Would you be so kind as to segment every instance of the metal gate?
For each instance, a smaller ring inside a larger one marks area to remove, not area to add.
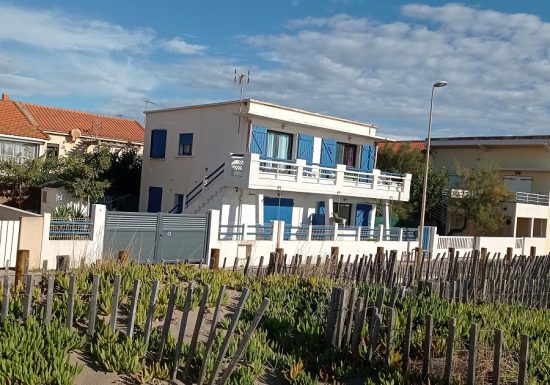
[[[128,250],[130,259],[143,262],[147,261],[156,262],[164,261],[169,262],[176,262],[183,261],[198,262],[206,260],[206,255],[208,238],[209,214],[190,215],[186,214],[121,212],[113,211],[107,213],[106,220],[105,243],[105,252],[107,257],[116,257],[119,250]]]

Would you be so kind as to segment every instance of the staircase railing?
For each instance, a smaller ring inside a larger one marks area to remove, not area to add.
[[[185,207],[188,207],[191,202],[200,194],[205,190],[217,179],[224,173],[225,169],[225,162],[224,162],[210,174],[204,177],[203,181],[197,184],[190,192],[186,194],[185,203]]]

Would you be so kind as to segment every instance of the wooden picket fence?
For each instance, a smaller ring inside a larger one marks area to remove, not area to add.
[[[398,286],[412,287],[418,281],[426,281],[429,287],[437,290],[441,298],[459,301],[521,303],[528,307],[550,308],[550,256],[503,256],[479,251],[460,254],[451,248],[448,253],[438,254],[434,257],[429,253],[424,253],[423,258],[419,258],[413,253],[406,253],[398,257],[397,251],[387,251],[381,250],[375,255],[352,256],[336,255],[320,257],[296,255],[290,257],[286,255],[280,256],[276,253],[271,253],[267,265],[262,255],[257,266],[250,266],[251,257],[246,258],[244,268],[240,268],[236,258],[232,271],[242,271],[247,276],[261,277],[270,274],[310,276],[322,276],[346,283],[384,284],[389,287]],[[225,259],[221,267],[226,270]]]
[[[193,293],[199,283],[193,282],[181,282],[170,286],[169,297],[166,314],[164,316],[158,352],[148,351],[146,355],[155,357],[155,361],[169,363],[171,370],[171,377],[173,381],[178,376],[185,383],[189,379],[191,363],[197,348],[201,325],[205,322],[207,311],[207,300],[210,293],[210,286],[204,284],[196,321],[183,369],[178,365],[182,352],[185,334],[187,327]],[[206,382],[206,365],[212,353],[214,341],[218,328],[222,302],[226,287],[220,286],[206,344],[206,351],[196,384],[226,384],[231,374],[236,367],[269,305],[269,299],[265,298],[255,313],[250,325],[240,341],[233,357],[226,357],[230,341],[236,329],[249,294],[249,289],[245,287],[241,293],[219,352],[210,379]],[[129,304],[126,325],[120,327],[121,314],[119,305],[121,277],[119,273],[114,277],[111,307],[107,325],[111,331],[119,330],[129,339],[135,338],[135,320],[142,281],[134,280],[132,293],[129,297]],[[97,274],[93,276],[91,293],[76,293],[75,274],[70,274],[66,310],[65,327],[75,328],[74,309],[76,296],[80,295],[88,300],[86,334],[93,339],[98,318],[98,305],[100,278]],[[62,295],[65,293],[55,293],[54,281],[56,276],[50,274],[47,278],[47,292],[36,301],[33,297],[33,290],[36,276],[26,274],[23,294],[23,308],[21,319],[25,320],[40,310],[44,311],[43,321],[46,327],[51,325],[54,295]],[[167,357],[164,353],[174,314],[178,290],[186,290],[186,295],[175,350],[173,357]],[[142,338],[148,347],[153,327],[154,314],[157,303],[161,282],[153,281]],[[10,293],[10,278],[7,273],[2,280],[2,300],[0,321],[5,322],[8,317],[10,300],[17,293]],[[229,362],[224,369],[224,364],[229,358]]]
[[[398,288],[393,287],[389,306],[383,306],[385,287],[379,289],[375,303],[368,304],[366,298],[359,297],[355,288],[348,289],[334,287],[332,292],[325,333],[325,341],[327,345],[348,353],[357,361],[360,354],[362,336],[361,333],[366,325],[369,334],[365,337],[366,345],[365,360],[371,364],[378,361],[386,365],[391,365],[392,355],[396,350],[402,352],[402,369],[406,377],[413,375],[411,368],[411,342],[413,338],[413,319],[412,312],[408,313],[402,346],[397,346],[393,343],[396,332],[394,320],[396,315],[395,302],[398,296]],[[432,341],[434,331],[433,316],[427,313],[425,321],[425,331],[422,337],[422,354],[418,379],[423,383],[428,383],[428,379],[434,376],[432,368],[434,358],[432,350]],[[439,374],[443,385],[450,385],[453,375],[453,370],[458,358],[455,346],[456,319],[451,317],[448,321],[448,330],[443,372]],[[477,355],[480,349],[479,340],[479,329],[477,323],[471,323],[467,347],[467,356],[466,383],[472,385],[476,382],[476,369],[478,365]],[[501,367],[503,355],[503,332],[495,328],[492,348],[493,354],[492,372],[489,381],[493,385],[501,384]],[[527,369],[529,350],[529,337],[522,334],[520,343],[519,360],[519,367],[517,375],[517,385],[527,384]],[[383,345],[383,353],[379,350]]]

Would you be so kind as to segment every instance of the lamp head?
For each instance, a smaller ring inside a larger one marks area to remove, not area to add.
[[[433,87],[443,87],[447,85],[447,82],[445,81],[439,81],[435,83],[434,82]]]

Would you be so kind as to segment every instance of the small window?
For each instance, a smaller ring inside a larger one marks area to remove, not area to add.
[[[153,129],[151,133],[151,139],[150,158],[165,158],[166,144],[167,134],[167,130],[163,129]]]
[[[47,203],[48,199],[47,195],[47,191],[45,190],[43,190],[42,193],[42,203]]]
[[[183,133],[179,135],[179,142],[178,155],[181,156],[192,156],[193,134],[191,133]]]
[[[351,167],[355,167],[356,163],[356,157],[357,147],[356,145],[338,142],[336,150],[336,163],[345,165]]]
[[[333,216],[341,218],[345,220],[345,225],[348,226],[351,224],[351,213],[352,211],[351,204],[347,203],[343,203],[333,202]]]
[[[55,144],[48,144],[47,147],[46,152],[46,156],[49,157],[53,157],[58,158],[59,156],[59,145]]]
[[[174,204],[174,208],[172,212],[177,214],[181,214],[183,212],[183,208],[185,195],[183,194],[175,194]]]

